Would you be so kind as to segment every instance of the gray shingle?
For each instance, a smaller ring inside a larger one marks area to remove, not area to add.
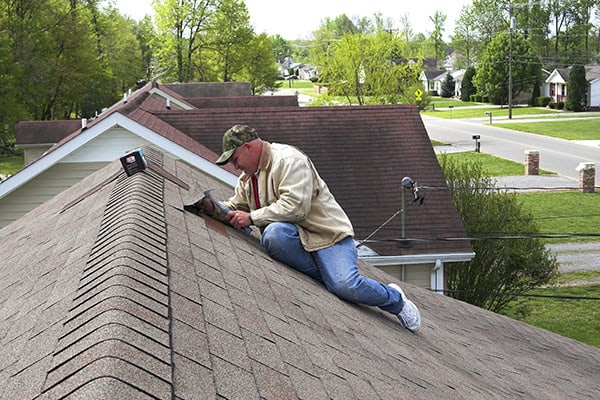
[[[333,399],[448,398],[479,399],[530,398],[535,399],[594,398],[600,389],[600,350],[404,283],[403,288],[422,310],[423,330],[415,335],[401,328],[395,317],[369,307],[351,304],[333,296],[321,285],[266,256],[253,235],[247,235],[182,209],[187,190],[155,172],[144,172],[128,178],[123,175],[70,205],[72,201],[120,169],[117,161],[0,231],[0,251],[7,256],[0,269],[0,398],[65,398],[98,399],[128,398],[189,399]],[[232,191],[189,166],[149,149],[152,159],[191,186],[194,180],[210,183],[224,195]],[[364,274],[385,282],[392,279],[383,272],[361,263]]]

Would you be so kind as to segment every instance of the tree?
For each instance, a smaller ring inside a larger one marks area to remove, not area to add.
[[[587,108],[587,98],[588,86],[585,69],[583,65],[574,65],[571,69],[568,79],[568,88],[566,108],[574,112],[585,111]]]
[[[471,101],[471,95],[477,94],[477,90],[472,81],[476,71],[474,67],[468,67],[465,72],[461,86],[461,101]]]
[[[477,46],[477,39],[473,27],[476,17],[472,10],[472,7],[464,6],[461,11],[459,18],[456,23],[454,33],[451,37],[453,46],[458,53],[457,62],[455,67],[462,67],[460,66],[471,67],[476,56]]]
[[[252,95],[260,95],[268,91],[273,91],[280,85],[277,80],[279,71],[276,65],[273,61],[272,53],[273,45],[273,39],[263,33],[254,37],[248,48],[247,58],[244,61],[244,69],[239,76],[241,80],[250,81]]]
[[[320,77],[329,87],[328,93],[333,95],[344,96],[350,104],[357,104],[376,103],[380,104],[393,103],[415,103],[415,90],[422,87],[418,79],[420,66],[398,61],[398,56],[402,53],[403,43],[396,36],[385,31],[379,31],[376,35],[362,34],[346,34],[337,41],[330,41],[321,53],[313,52],[313,61],[321,67]]]
[[[129,18],[123,16],[114,8],[108,8],[102,12],[98,10],[91,10],[91,28],[94,33],[95,51],[95,61],[92,61],[87,73],[87,79],[95,84],[83,84],[80,93],[74,93],[70,96],[80,104],[80,113],[82,117],[90,118],[107,106],[112,104],[131,88],[136,87],[136,82],[145,78],[147,74],[142,56],[142,49],[136,29],[136,22]]]
[[[453,96],[454,96],[455,90],[455,81],[451,74],[447,73],[441,88],[441,97],[445,98],[449,98]]]
[[[154,6],[157,35],[153,44],[156,50],[157,62],[161,77],[164,81],[188,82],[193,81],[206,81],[207,76],[211,73],[209,65],[205,64],[204,51],[208,45],[206,37],[211,25],[211,20],[218,6],[219,0],[154,0]]]
[[[471,261],[454,264],[445,271],[450,296],[496,312],[502,310],[513,298],[507,294],[521,294],[549,282],[556,276],[558,268],[555,257],[545,247],[541,240],[536,238],[508,239],[503,237],[523,236],[530,237],[538,234],[538,228],[531,215],[523,209],[515,194],[496,190],[494,181],[486,175],[481,164],[473,162],[460,164],[450,157],[443,155],[439,159],[449,188],[468,236],[476,239],[471,242],[476,255]]]
[[[147,81],[152,80],[155,72],[153,63],[154,59],[154,50],[151,44],[153,39],[156,35],[155,29],[150,16],[146,16],[134,26],[135,33],[140,46],[143,69],[145,71],[144,78]]]
[[[18,65],[12,62],[12,51],[7,32],[0,30],[0,153],[4,149],[11,147],[14,143],[14,126],[17,121],[27,116],[27,112],[24,105],[18,101],[19,97],[19,89],[17,77],[20,75],[20,69]]]
[[[244,3],[240,0],[221,0],[221,2],[211,19],[211,28],[207,40],[210,44],[210,57],[212,66],[214,70],[213,76],[219,81],[226,82],[232,81],[235,75],[244,69],[247,59],[247,53],[254,34],[249,22],[250,18]],[[269,60],[274,63],[274,59],[271,48],[268,54]]]
[[[431,34],[430,39],[433,43],[436,61],[438,65],[444,61],[445,57],[445,53],[443,47],[444,44],[442,36],[444,31],[444,25],[447,18],[445,14],[439,11],[436,11],[433,16],[430,16],[429,19],[434,25],[434,29]]]
[[[487,96],[496,104],[507,104],[508,100],[510,49],[509,34],[504,32],[497,35],[487,47],[479,64],[473,81],[479,92]],[[531,89],[540,73],[540,61],[531,52],[527,41],[519,34],[514,34],[512,42],[512,75],[513,79],[512,92],[512,98],[516,98],[521,92]]]

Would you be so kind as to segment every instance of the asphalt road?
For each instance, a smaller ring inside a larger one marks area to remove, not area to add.
[[[530,150],[539,150],[540,169],[554,172],[564,177],[579,180],[579,173],[576,169],[581,162],[592,162],[596,164],[596,186],[600,186],[600,174],[598,170],[600,166],[600,147],[597,142],[582,143],[510,130],[489,125],[485,118],[474,120],[460,120],[444,119],[427,116],[421,116],[430,138],[450,144],[451,146],[475,148],[475,141],[472,137],[476,135],[480,135],[480,151],[520,163],[525,163],[525,151]]]

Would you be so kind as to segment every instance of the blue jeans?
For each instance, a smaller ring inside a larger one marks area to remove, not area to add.
[[[313,252],[309,252],[304,249],[300,240],[298,230],[294,224],[285,222],[275,222],[267,226],[262,233],[261,243],[271,257],[290,266],[324,284],[329,291],[342,299],[355,303],[378,307],[383,310],[397,315],[403,309],[403,301],[398,291],[386,285],[372,279],[360,275],[357,263],[357,251],[353,239],[348,237],[329,247]]]

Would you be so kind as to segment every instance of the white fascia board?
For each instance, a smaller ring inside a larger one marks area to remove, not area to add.
[[[563,84],[566,83],[565,81],[556,68],[545,81],[547,83],[559,83]]]
[[[169,99],[171,103],[172,103],[184,109],[185,110],[190,110],[194,108],[187,104],[170,95],[166,94],[165,92],[158,88],[153,88],[148,92],[151,94],[156,94],[166,99]]]
[[[403,265],[410,264],[423,264],[434,263],[438,260],[445,262],[456,262],[471,261],[475,256],[474,251],[469,253],[453,253],[431,254],[410,255],[402,256],[372,256],[358,257],[363,261],[375,266]]]
[[[214,177],[232,187],[236,185],[238,177],[213,163],[176,144],[142,125],[117,112],[109,116],[83,131],[78,135],[54,150],[30,164],[0,184],[0,199],[22,186],[89,142],[116,125],[123,127],[132,133],[145,139],[160,149],[165,151]]]
[[[140,124],[122,115],[117,113],[119,117],[118,125],[139,136],[150,142],[158,148],[165,151],[179,159],[204,172],[232,187],[236,185],[238,178],[236,175],[225,170],[219,166],[205,159],[160,135]]]

